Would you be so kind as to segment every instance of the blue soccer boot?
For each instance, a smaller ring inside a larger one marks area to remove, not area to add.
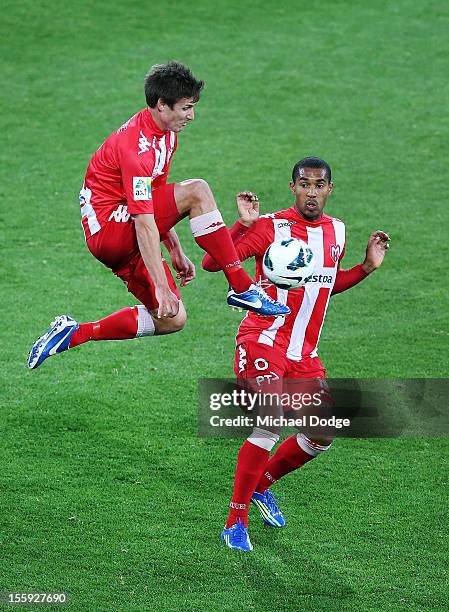
[[[287,316],[291,311],[289,307],[280,303],[269,296],[260,285],[252,284],[247,291],[240,293],[236,293],[232,288],[228,291],[227,298],[228,305],[232,307],[251,311],[263,316]]]
[[[283,527],[286,525],[286,521],[281,511],[278,507],[278,501],[268,489],[263,493],[254,492],[251,501],[258,509],[265,523],[273,527]]]
[[[245,528],[242,521],[238,519],[235,524],[228,528],[224,528],[221,534],[221,539],[229,548],[248,552],[254,550],[250,540],[247,527]]]
[[[67,350],[69,347],[70,340],[75,330],[79,329],[79,323],[67,315],[57,317],[45,334],[38,339],[33,345],[29,354],[27,363],[30,369],[34,369],[38,367],[49,357],[53,355]]]

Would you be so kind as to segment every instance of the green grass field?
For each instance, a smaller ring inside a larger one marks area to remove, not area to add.
[[[226,514],[239,440],[200,439],[197,434],[197,382],[199,378],[232,376],[234,334],[240,319],[224,305],[225,278],[199,271],[197,281],[181,292],[190,316],[184,332],[168,337],[125,342],[93,343],[51,360],[34,373],[25,369],[26,352],[55,314],[68,313],[82,321],[93,320],[134,302],[121,283],[93,259],[85,247],[79,219],[78,194],[90,156],[105,138],[143,105],[142,79],[151,64],[177,58],[207,82],[195,123],[182,133],[170,179],[201,177],[209,181],[228,222],[234,221],[234,193],[245,188],[258,192],[264,212],[288,206],[290,169],[301,156],[316,154],[330,162],[336,188],[326,210],[346,221],[348,232],[346,268],[361,261],[370,231],[382,228],[392,235],[392,247],[383,269],[352,290],[333,299],[320,345],[322,359],[332,377],[444,377],[448,375],[447,259],[448,51],[449,8],[443,2],[408,0],[261,3],[229,1],[222,6],[199,0],[192,3],[92,2],[5,1],[2,11],[3,58],[1,180],[3,240],[1,448],[0,591],[68,591],[76,611],[237,611],[241,610],[310,611],[447,610],[447,459],[448,439],[339,440],[328,454],[281,482],[276,489],[290,524],[284,531],[269,531],[251,514],[252,555],[236,554],[220,545],[219,536]],[[185,221],[177,228],[188,254],[200,268],[201,255]]]

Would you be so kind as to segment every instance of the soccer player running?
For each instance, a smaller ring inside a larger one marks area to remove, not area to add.
[[[37,369],[47,357],[92,340],[117,340],[177,332],[182,329],[186,320],[186,312],[174,279],[161,254],[160,241],[164,242],[182,287],[195,278],[195,266],[185,255],[174,227],[180,219],[189,216],[191,229],[196,243],[219,263],[231,287],[227,298],[228,304],[266,315],[286,316],[290,312],[289,308],[268,296],[262,288],[254,283],[242,267],[209,185],[202,179],[192,179],[167,185],[168,170],[177,146],[177,134],[194,119],[195,111],[204,83],[194,77],[189,68],[177,62],[153,66],[145,79],[144,87],[147,107],[133,116],[107,139],[91,158],[80,195],[81,215],[87,246],[92,254],[126,284],[128,289],[142,304],[124,308],[98,321],[81,324],[65,314],[57,318],[45,334],[34,343],[28,358],[28,367]]]
[[[237,378],[247,380],[250,385],[258,381],[278,383],[286,379],[325,379],[326,371],[317,354],[318,343],[330,297],[356,285],[382,264],[388,245],[389,237],[385,232],[377,231],[370,235],[364,261],[348,270],[341,270],[340,264],[345,252],[345,226],[342,221],[322,213],[328,197],[332,193],[331,169],[325,161],[316,157],[307,157],[294,165],[290,187],[296,201],[292,207],[271,214],[260,216],[257,196],[248,191],[237,194],[239,220],[231,229],[239,259],[243,261],[254,256],[256,261],[256,278],[263,278],[262,258],[271,242],[295,237],[308,242],[314,253],[316,264],[312,280],[293,292],[271,286],[266,290],[274,298],[290,307],[292,314],[286,318],[279,317],[264,319],[251,313],[243,319],[237,334],[234,370]],[[239,451],[229,515],[221,538],[230,548],[248,551],[253,549],[248,532],[248,508],[250,500],[257,506],[265,523],[274,527],[283,527],[286,522],[269,487],[283,477],[329,449],[333,438],[307,436],[302,432],[287,438],[270,458],[270,452],[279,440],[279,432],[273,426],[272,430],[255,428]],[[219,263],[206,256],[203,261],[203,267],[211,272],[220,269]]]

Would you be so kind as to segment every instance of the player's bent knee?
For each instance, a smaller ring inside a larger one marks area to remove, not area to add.
[[[175,333],[182,330],[186,323],[187,319],[187,315],[186,311],[182,302],[179,302],[179,309],[178,313],[175,317],[162,319],[154,319],[155,329],[155,335],[161,335]]]
[[[181,331],[184,327],[186,323],[187,319],[187,315],[185,311],[185,309],[182,313],[178,313],[178,315],[171,320],[172,330],[174,332]]]
[[[308,437],[302,433],[297,433],[297,439],[298,445],[307,453],[312,456],[315,457],[324,452],[328,450],[332,444],[333,438],[327,437]]]
[[[215,208],[216,206],[211,189],[206,181],[202,179],[191,179],[175,184],[175,198],[178,207],[181,211],[199,207],[202,211],[206,212]]]

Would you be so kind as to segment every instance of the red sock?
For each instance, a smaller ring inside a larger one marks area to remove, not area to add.
[[[80,324],[79,329],[74,332],[71,338],[69,348],[72,348],[86,342],[93,340],[118,340],[136,338],[138,327],[138,307],[126,307],[96,322],[92,322]]]
[[[229,283],[237,293],[245,292],[253,282],[251,278],[242,267],[234,245],[228,229],[225,225],[221,215],[217,209],[212,211],[190,219],[191,229],[196,242],[204,250],[217,262],[224,273]]]
[[[307,454],[299,445],[295,434],[282,442],[268,462],[256,489],[258,492],[262,493],[278,480],[287,474],[301,467],[307,462],[313,459],[315,455]]]
[[[236,472],[234,482],[234,490],[232,499],[230,505],[230,511],[226,525],[226,529],[236,523],[239,517],[246,528],[248,525],[248,508],[252,495],[268,461],[269,455],[269,451],[254,444],[246,440],[239,451]]]

